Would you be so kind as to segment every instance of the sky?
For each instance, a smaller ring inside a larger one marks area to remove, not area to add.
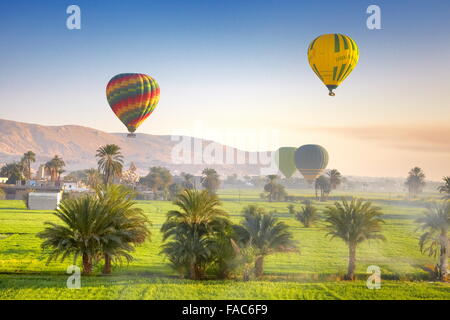
[[[161,134],[185,134],[212,139],[246,150],[273,150],[281,146],[298,146],[312,142],[324,146],[330,154],[329,167],[337,168],[345,175],[384,176],[404,177],[412,166],[421,166],[430,179],[438,180],[450,173],[450,104],[449,100],[450,46],[450,1],[328,1],[230,0],[150,1],[146,0],[28,1],[0,1],[0,118],[47,125],[75,124],[112,132],[124,132],[125,128],[111,111],[105,97],[105,87],[110,78],[119,73],[136,72],[149,74],[159,82],[161,89],[161,101],[151,117],[138,129],[138,133]],[[336,91],[336,97],[329,97],[326,89],[309,67],[306,53],[308,45],[316,36],[326,33],[341,33],[351,36],[360,48],[360,60],[354,71]],[[67,6],[77,4],[81,10],[81,30],[70,30],[66,28]],[[381,8],[381,30],[368,30],[366,8],[373,3]],[[236,138],[228,138],[231,131]]]

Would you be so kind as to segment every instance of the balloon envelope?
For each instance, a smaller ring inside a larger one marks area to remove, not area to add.
[[[154,79],[147,75],[134,73],[125,73],[114,76],[109,82],[106,89],[107,100],[112,110],[127,128],[130,133],[133,133],[150,115],[156,107],[159,101],[160,93],[160,89],[158,83]]]
[[[301,173],[306,180],[312,182],[318,177],[322,174],[328,163],[329,158],[328,153],[325,148],[319,145],[311,144],[307,144],[309,145],[304,145],[297,149],[295,153],[295,163],[297,168]]]
[[[308,48],[308,60],[311,67],[316,74],[329,90],[329,95],[335,95],[332,91],[340,85],[352,71],[356,65],[359,59],[359,50],[355,41],[348,36],[340,34],[326,34],[318,37],[312,41]]]
[[[295,160],[295,156],[296,148],[294,147],[280,147],[275,153],[275,161],[280,172],[287,178],[289,178],[295,173],[296,169]]]

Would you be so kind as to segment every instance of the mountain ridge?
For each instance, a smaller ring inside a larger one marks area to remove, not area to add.
[[[36,153],[37,162],[32,166],[36,168],[41,164],[47,161],[55,155],[61,156],[66,164],[65,170],[68,172],[97,166],[95,157],[96,151],[100,146],[107,144],[116,144],[120,146],[125,159],[125,167],[132,162],[137,166],[140,174],[144,174],[152,166],[164,166],[175,172],[186,172],[198,174],[206,167],[215,168],[221,175],[240,174],[260,174],[260,164],[248,164],[248,159],[253,152],[246,152],[235,148],[229,147],[213,141],[200,139],[203,147],[212,144],[213,149],[221,151],[224,155],[227,148],[234,151],[234,160],[237,152],[245,152],[246,164],[224,164],[219,161],[213,164],[204,163],[174,163],[172,153],[173,149],[178,142],[173,140],[170,135],[155,135],[138,133],[136,138],[127,138],[125,133],[110,133],[84,126],[70,124],[66,125],[45,125],[0,119],[0,163],[20,160],[21,155],[29,150]],[[191,160],[199,156],[193,147],[191,153]],[[199,138],[185,137],[180,137],[193,141]]]

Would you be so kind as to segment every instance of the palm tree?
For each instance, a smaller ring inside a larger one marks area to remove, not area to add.
[[[293,240],[292,234],[289,230],[287,225],[280,221],[270,213],[266,213],[264,208],[253,205],[249,205],[243,209],[243,214],[244,218],[241,225],[235,227],[235,232],[239,242],[243,247],[250,246],[254,248],[255,252],[255,276],[258,278],[263,275],[264,267],[264,258],[268,255],[277,252],[291,252],[296,250],[296,246]]]
[[[437,266],[437,275],[440,280],[445,281],[447,277],[448,273],[449,243],[450,211],[450,201],[445,201],[444,203],[438,204],[436,203],[428,208],[424,215],[416,220],[420,225],[418,229],[424,231],[419,241],[420,249],[422,253],[427,253],[431,256],[436,257],[439,253],[439,263]]]
[[[86,176],[86,184],[90,187],[94,189],[98,187],[100,185],[101,181],[101,176],[99,171],[97,170],[99,169],[92,168],[85,170]]]
[[[444,198],[445,199],[450,199],[450,176],[446,176],[442,179],[444,182],[444,184],[438,187],[438,191],[441,193],[445,193]]]
[[[317,190],[320,190],[321,194],[320,199],[320,201],[326,201],[327,197],[331,191],[331,187],[330,178],[327,177],[323,175],[319,177],[315,180],[316,199],[317,197]]]
[[[73,255],[75,264],[78,257],[82,257],[82,262],[83,274],[90,275],[94,264],[97,260],[101,252],[101,239],[107,237],[110,233],[110,227],[112,222],[99,201],[93,197],[89,196],[77,199],[68,199],[61,202],[58,209],[53,214],[61,220],[62,224],[50,222],[44,223],[48,226],[36,236],[44,240],[41,246],[44,250],[49,250],[49,256],[47,263],[59,259],[63,261],[68,257]]]
[[[308,228],[318,221],[320,217],[318,211],[319,210],[310,203],[308,203],[303,206],[302,206],[300,211],[296,213],[295,218],[304,225],[305,228]]]
[[[123,157],[120,147],[114,144],[109,144],[100,147],[97,151],[96,157],[99,158],[98,163],[98,167],[100,172],[102,172],[105,184],[109,184],[113,182],[114,178],[120,177],[123,167]]]
[[[205,168],[202,172],[202,177],[201,182],[203,187],[211,193],[213,194],[216,193],[216,192],[220,185],[220,181],[219,176],[216,170],[214,169],[209,168]]]
[[[94,265],[101,257],[105,257],[104,273],[111,273],[111,261],[119,261],[124,257],[128,262],[133,258],[130,254],[134,249],[134,245],[143,243],[150,233],[147,227],[148,221],[141,209],[136,208],[131,200],[131,192],[126,190],[122,187],[116,186],[97,189],[97,195],[93,196],[89,195],[78,199],[68,199],[61,202],[54,215],[58,217],[62,223],[46,222],[47,227],[37,235],[44,240],[41,246],[45,250],[49,250],[49,257],[47,263],[58,259],[62,261],[73,255],[75,264],[78,257],[82,257],[83,274],[91,274]]]
[[[264,191],[267,192],[267,196],[269,200],[269,202],[276,201],[283,201],[287,194],[283,185],[277,183],[277,181],[279,177],[278,175],[269,175],[265,178],[267,178],[267,183],[264,187]]]
[[[35,162],[36,160],[36,155],[34,152],[30,151],[29,151],[23,154],[22,161],[23,162],[26,169],[25,176],[27,179],[31,179],[31,163]]]
[[[334,190],[341,184],[343,178],[340,172],[336,169],[333,169],[327,172],[327,176],[329,177],[330,185],[331,189]]]
[[[217,245],[217,239],[224,231],[230,223],[227,215],[221,208],[221,204],[217,196],[210,193],[206,190],[185,189],[177,198],[174,203],[178,208],[178,210],[172,210],[167,213],[167,219],[160,229],[163,234],[163,241],[170,240],[163,245],[162,253],[166,255],[174,268],[182,275],[187,273],[189,278],[194,279],[199,279],[204,277],[207,267],[212,263]]]
[[[134,250],[134,245],[138,245],[144,243],[151,234],[148,228],[151,224],[145,215],[142,209],[135,207],[136,203],[132,200],[135,196],[133,191],[123,186],[111,185],[100,186],[96,189],[96,193],[99,200],[106,209],[107,207],[108,216],[112,217],[111,229],[113,229],[112,236],[103,238],[101,242],[101,251],[104,257],[105,265],[104,263],[103,274],[111,274],[113,261],[120,262],[123,257],[128,262],[134,260],[130,253]]]
[[[65,166],[65,163],[62,158],[57,155],[55,155],[52,159],[45,164],[46,169],[50,172],[51,180],[52,181],[54,182],[59,180],[60,176],[63,171],[63,167]]]
[[[356,249],[359,244],[366,240],[385,240],[385,238],[381,233],[381,224],[384,222],[380,208],[372,206],[371,202],[365,202],[360,199],[353,200],[349,203],[344,199],[340,202],[335,202],[334,207],[328,206],[325,210],[328,234],[333,239],[337,237],[343,240],[348,245],[349,254],[348,271],[345,278],[352,281],[355,278],[354,274],[356,265]]]
[[[408,188],[409,193],[410,197],[415,198],[416,198],[419,193],[421,193],[425,185],[425,175],[422,169],[418,167],[414,167],[409,171],[407,179],[405,183],[405,184]]]

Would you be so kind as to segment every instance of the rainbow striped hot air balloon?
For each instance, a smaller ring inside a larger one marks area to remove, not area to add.
[[[112,110],[127,128],[129,132],[128,137],[135,137],[134,131],[148,118],[158,104],[160,95],[160,89],[158,83],[151,77],[145,74],[129,73],[115,75],[109,82],[106,88],[106,93],[108,102]]]

